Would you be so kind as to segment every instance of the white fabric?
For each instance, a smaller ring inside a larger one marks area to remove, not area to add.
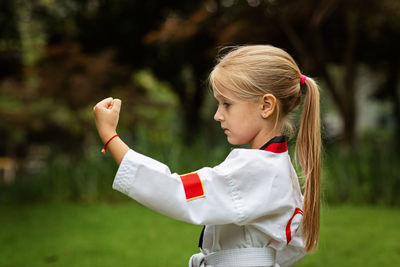
[[[189,261],[189,267],[206,267],[205,259],[205,255],[202,253],[199,253],[192,255]]]
[[[270,247],[266,247],[262,248],[240,248],[227,250],[223,250],[208,254],[205,258],[205,262],[209,265],[216,267],[270,267],[274,266],[275,262],[275,250]]]
[[[197,171],[203,183],[205,193],[205,197],[187,201],[182,183],[178,174],[172,173],[167,166],[155,160],[131,150],[125,155],[120,165],[113,184],[113,188],[133,198],[144,205],[163,214],[176,219],[199,225],[207,225],[204,232],[202,255],[206,255],[217,251],[238,248],[263,247],[271,247],[277,251],[276,258],[280,267],[289,266],[306,255],[299,226],[302,219],[301,215],[294,216],[291,225],[291,240],[288,246],[286,242],[286,227],[296,207],[302,208],[303,199],[296,174],[292,166],[287,152],[277,153],[253,149],[234,149],[223,162],[214,168],[206,167]],[[191,266],[202,266],[202,256],[198,255]]]

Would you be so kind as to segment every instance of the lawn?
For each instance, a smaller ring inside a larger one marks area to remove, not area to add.
[[[186,266],[190,255],[197,252],[197,243],[201,228],[161,216],[133,202],[115,204],[76,204],[70,203],[48,204],[38,204],[30,206],[0,206],[0,267],[35,266],[131,266]],[[400,210],[376,207],[328,206],[323,209],[321,221],[321,232],[319,249],[316,254],[307,257],[295,266],[400,266]]]

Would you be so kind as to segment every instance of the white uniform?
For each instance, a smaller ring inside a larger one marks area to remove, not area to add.
[[[206,167],[192,173],[182,176],[171,172],[167,166],[155,160],[131,150],[125,155],[120,165],[113,184],[113,188],[129,196],[146,206],[160,213],[179,220],[199,225],[206,225],[201,242],[201,253],[193,255],[189,263],[190,266],[211,266],[205,257],[211,253],[241,248],[273,248],[276,253],[275,266],[289,266],[303,258],[306,254],[301,236],[300,224],[302,216],[303,197],[300,190],[297,176],[292,165],[288,154],[286,141],[282,141],[281,137],[275,137],[260,150],[254,149],[233,149],[226,159],[216,167]]]

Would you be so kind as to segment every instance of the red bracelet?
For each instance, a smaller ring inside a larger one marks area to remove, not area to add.
[[[101,151],[104,155],[106,153],[106,149],[109,142],[114,138],[120,135],[116,134],[110,138],[105,144],[102,150]]]

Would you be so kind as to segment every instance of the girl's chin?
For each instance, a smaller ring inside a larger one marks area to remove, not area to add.
[[[239,140],[233,138],[229,136],[227,136],[227,141],[232,145],[243,145],[248,143],[246,142],[242,142]]]

